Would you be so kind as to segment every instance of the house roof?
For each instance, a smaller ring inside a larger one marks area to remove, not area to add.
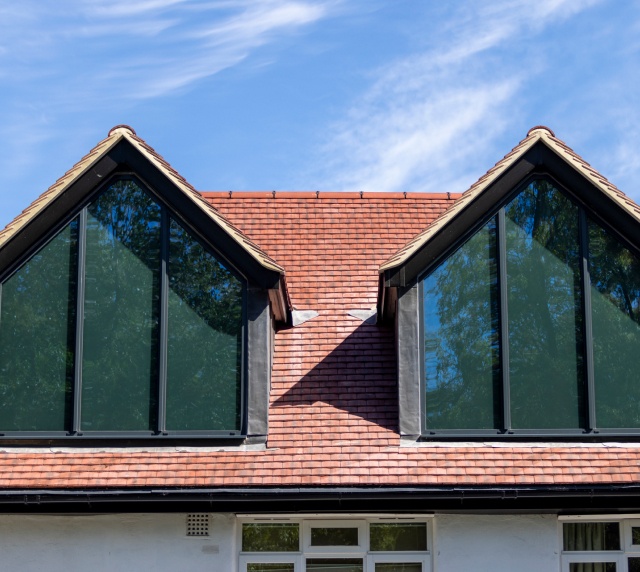
[[[380,265],[437,218],[459,198],[442,194],[417,194],[260,193],[203,193],[207,202],[287,268],[289,294],[295,309],[316,311],[320,315],[297,326],[281,329],[276,333],[270,404],[269,434],[266,448],[235,449],[219,447],[163,448],[23,448],[0,447],[0,487],[6,490],[109,489],[164,487],[207,489],[227,487],[382,486],[425,486],[454,487],[481,486],[594,485],[598,483],[640,484],[640,446],[636,443],[500,443],[493,442],[404,444],[398,434],[395,347],[393,330],[351,316],[353,310],[371,310],[376,304]]]
[[[544,126],[536,126],[529,130],[525,138],[467,190],[451,208],[444,212],[431,224],[422,230],[411,240],[381,264],[379,272],[384,273],[403,265],[442,231],[464,211],[472,206],[477,199],[494,183],[525,156],[528,151],[538,144],[544,145],[571,167],[583,176],[606,196],[638,222],[640,222],[640,207],[632,201],[614,185],[592,167],[562,141],[556,137],[552,130]]]
[[[136,149],[214,222],[221,228],[264,268],[284,274],[284,268],[269,256],[248,237],[204,199],[171,165],[141,138],[135,132],[131,127],[124,125],[117,125],[110,130],[107,137],[100,142],[28,207],[0,232],[0,249],[8,243],[38,215],[64,194],[67,189],[89,171],[112,149],[124,139]]]

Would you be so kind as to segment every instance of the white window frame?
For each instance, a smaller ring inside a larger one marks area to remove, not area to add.
[[[239,548],[239,572],[247,572],[247,564],[274,563],[293,563],[295,572],[306,572],[306,559],[321,558],[362,558],[364,572],[375,572],[375,563],[421,563],[423,572],[431,572],[433,568],[433,517],[429,515],[400,515],[395,517],[387,515],[352,515],[346,518],[341,515],[309,515],[304,517],[296,516],[289,517],[277,515],[272,516],[238,515],[237,539]],[[298,524],[299,528],[301,552],[242,552],[242,527],[244,523],[267,524]],[[370,523],[399,524],[410,522],[425,523],[427,528],[427,551],[382,551],[370,552]],[[344,528],[358,528],[358,546],[311,546],[311,527]]]
[[[616,562],[616,572],[628,572],[627,561],[630,557],[640,558],[640,545],[632,545],[632,527],[640,527],[640,515],[588,515],[590,516],[559,517],[558,537],[561,556],[561,572],[569,572],[571,563],[585,563]],[[563,543],[563,524],[572,522],[592,523],[601,522],[618,522],[620,529],[620,536],[621,550],[615,551],[565,551]]]

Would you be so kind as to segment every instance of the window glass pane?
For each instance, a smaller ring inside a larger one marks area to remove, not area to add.
[[[632,545],[640,545],[640,527],[632,527]]]
[[[628,559],[628,572],[640,572],[640,557],[631,557],[629,558]]]
[[[583,403],[582,340],[580,257],[578,222],[578,208],[548,182],[541,179],[532,183],[509,204],[505,207],[508,295],[508,311],[511,407],[512,427],[517,428],[556,429],[584,427]]]
[[[299,525],[296,523],[270,523],[266,524],[260,523],[244,523],[242,526],[242,550],[246,552],[295,552],[299,551]]]
[[[597,562],[595,563],[570,563],[569,568],[570,572],[616,572],[617,568],[615,562]]]
[[[294,572],[294,563],[247,563],[247,572]]]
[[[335,528],[321,527],[319,528],[311,528],[311,546],[358,546],[358,528]]]
[[[132,181],[118,181],[88,207],[86,243],[86,279],[82,389],[82,429],[87,431],[102,430],[154,430],[156,423],[156,404],[159,294],[160,284],[160,207]]]
[[[422,572],[422,563],[375,563],[375,572]]]
[[[306,568],[307,572],[311,571],[334,572],[363,572],[363,559],[321,559],[315,558],[306,560]]]
[[[596,423],[598,427],[622,428],[627,427],[640,427],[640,386],[634,358],[640,346],[640,261],[612,235],[596,224],[589,220],[589,270],[591,282],[594,352],[594,369],[596,400]]]
[[[426,523],[408,523],[398,524],[372,523],[370,526],[370,551],[423,551],[427,550],[427,530]]]
[[[620,534],[619,523],[615,522],[594,522],[590,523],[563,523],[563,545],[565,551],[601,551],[620,550]]]
[[[492,429],[501,427],[501,403],[498,338],[498,312],[495,220],[492,219],[423,281],[424,345],[424,359],[426,395],[426,428],[430,430],[455,429]]]
[[[71,428],[74,348],[75,340],[77,264],[77,221],[73,221],[2,284],[0,310],[0,431],[65,431]]]
[[[172,219],[170,229],[169,277],[169,311],[168,326],[169,332],[167,390],[167,428],[171,430],[240,430],[240,387],[242,328],[242,283],[178,224]]]

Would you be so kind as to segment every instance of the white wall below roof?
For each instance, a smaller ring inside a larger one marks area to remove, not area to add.
[[[136,514],[132,515],[81,515],[77,516],[21,515],[0,515],[0,572],[154,572],[171,571],[234,572],[237,560],[234,529],[235,517],[227,515],[212,515],[209,538],[185,536],[185,514]]]
[[[185,537],[185,514],[136,514],[132,515],[65,515],[61,516],[39,515],[0,515],[0,572],[130,572],[186,571],[235,572],[237,564],[237,546],[233,515],[211,515],[210,538]],[[543,515],[495,516],[437,515],[434,520],[433,554],[434,558],[434,572],[557,572],[559,568],[558,526],[556,517]]]
[[[560,558],[558,542],[558,524],[557,517],[550,515],[512,515],[508,516],[466,515],[440,515],[435,518],[434,563],[434,572],[511,572],[557,572],[560,568]]]

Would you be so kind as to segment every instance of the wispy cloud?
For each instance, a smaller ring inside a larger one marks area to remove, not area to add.
[[[355,102],[344,118],[333,125],[321,154],[322,173],[317,173],[318,187],[351,190],[410,191],[461,191],[480,175],[478,164],[488,167],[486,155],[522,104],[524,86],[544,67],[544,62],[529,61],[525,73],[515,58],[505,57],[505,51],[515,50],[519,44],[537,41],[548,26],[557,24],[596,4],[600,0],[549,0],[532,3],[527,0],[505,0],[496,2],[467,2],[452,13],[439,28],[428,28],[429,42],[423,51],[380,68],[369,90]],[[491,154],[493,162],[499,157]]]

